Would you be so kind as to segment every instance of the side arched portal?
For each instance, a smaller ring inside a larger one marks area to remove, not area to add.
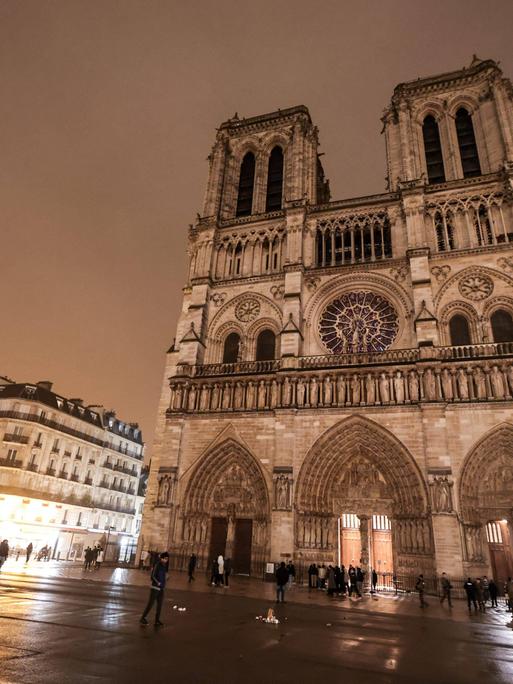
[[[469,572],[476,566],[483,566],[483,571],[487,572],[486,568],[489,564],[497,580],[502,581],[513,573],[513,550],[512,546],[513,526],[513,425],[503,424],[481,438],[466,457],[459,482],[459,496],[464,546],[464,558]]]
[[[405,574],[422,570],[429,573],[433,567],[433,538],[429,513],[426,486],[419,469],[405,446],[389,432],[372,421],[356,415],[338,423],[319,438],[310,450],[300,471],[296,493],[296,547],[304,562],[312,562],[314,558],[329,562],[336,560],[338,541],[338,519],[344,513],[359,517],[360,523],[362,567],[369,563],[368,550],[372,516],[386,516],[391,522],[394,571]]]
[[[233,571],[245,574],[261,575],[263,564],[269,549],[270,519],[270,502],[265,477],[258,463],[251,453],[231,437],[215,447],[199,460],[188,480],[182,501],[182,521],[180,545],[183,556],[195,551],[204,566],[211,563],[213,557],[221,553],[232,560]]]

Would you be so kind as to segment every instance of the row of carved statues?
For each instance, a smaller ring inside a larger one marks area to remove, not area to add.
[[[341,372],[319,376],[278,377],[273,379],[253,379],[243,378],[218,382],[182,381],[171,381],[170,411],[181,411],[265,410],[280,407],[298,407],[379,405],[413,403],[421,401],[483,401],[513,397],[513,365],[488,365],[456,366],[435,367],[359,372]]]

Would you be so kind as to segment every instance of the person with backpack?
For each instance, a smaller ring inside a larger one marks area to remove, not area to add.
[[[148,625],[147,616],[156,602],[155,626],[162,626],[163,624],[160,619],[164,598],[164,592],[166,584],[167,574],[168,570],[169,556],[168,552],[159,553],[158,560],[153,567],[150,575],[151,585],[149,598],[145,609],[140,619],[140,624],[144,625]]]
[[[425,590],[425,582],[422,572],[417,578],[415,587],[418,592],[419,596],[420,606],[422,608],[429,606],[428,605],[424,598]]]

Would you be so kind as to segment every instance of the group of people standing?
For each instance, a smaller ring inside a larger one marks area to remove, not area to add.
[[[88,546],[85,550],[84,555],[84,569],[85,571],[94,569],[99,570],[104,560],[104,552],[101,546],[98,544],[92,548]]]
[[[224,558],[221,553],[217,558],[213,557],[211,565],[211,575],[210,582],[212,586],[222,586],[226,588],[229,586],[229,578],[232,570],[230,558]]]
[[[308,567],[308,583],[309,589],[326,589],[329,596],[351,596],[362,597],[365,574],[361,567],[350,564],[347,570],[343,563],[341,566],[329,564],[327,567],[323,564],[318,565],[314,563]],[[374,569],[371,574],[372,587],[372,591],[376,591],[378,576]]]

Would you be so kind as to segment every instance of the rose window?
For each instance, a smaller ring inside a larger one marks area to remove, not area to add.
[[[367,291],[356,291],[343,294],[326,306],[320,318],[318,328],[321,339],[326,348],[333,353],[340,354],[348,352],[381,352],[390,347],[396,338],[398,331],[398,315],[392,304],[385,298],[380,295]]]

